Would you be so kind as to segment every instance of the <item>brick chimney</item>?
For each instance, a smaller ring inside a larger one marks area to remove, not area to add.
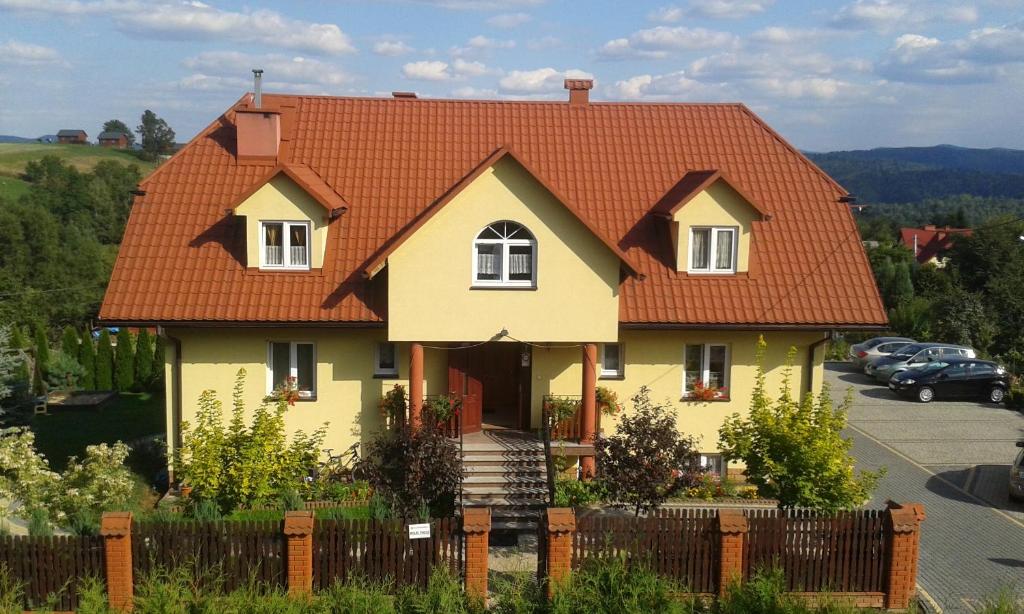
[[[569,104],[572,106],[585,106],[589,104],[589,92],[593,87],[593,79],[564,79],[564,85],[565,89],[569,90]]]
[[[280,110],[266,107],[262,103],[262,70],[254,69],[254,93],[249,102],[235,107],[236,147],[238,162],[276,162],[281,139]]]

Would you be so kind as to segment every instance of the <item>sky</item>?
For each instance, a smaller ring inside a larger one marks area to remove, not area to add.
[[[422,97],[565,100],[564,77],[594,78],[593,100],[614,101],[743,102],[798,148],[815,151],[945,143],[973,147],[1024,147],[1024,0],[681,0],[677,2],[590,0],[205,0],[0,0],[0,133],[34,137],[66,128],[83,128],[94,139],[105,119],[118,118],[134,128],[144,108],[164,117],[184,143],[252,88],[251,67],[264,68],[264,91],[352,96],[389,96],[392,91],[414,91]]]

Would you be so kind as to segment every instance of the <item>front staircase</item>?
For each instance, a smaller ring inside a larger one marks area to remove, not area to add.
[[[535,531],[548,499],[544,450],[542,442],[528,434],[515,431],[487,431],[463,442],[463,473],[462,502],[465,507],[491,507],[492,531]]]

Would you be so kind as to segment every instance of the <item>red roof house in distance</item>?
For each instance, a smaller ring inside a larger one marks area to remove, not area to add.
[[[826,344],[835,330],[883,330],[888,320],[849,207],[847,192],[742,104],[596,102],[590,99],[592,80],[566,80],[567,97],[560,101],[433,100],[402,92],[378,98],[263,94],[257,85],[140,184],[100,314],[105,325],[157,326],[166,341],[168,445],[172,454],[180,441],[177,424],[194,420],[198,396],[209,389],[228,399],[240,369],[247,373],[243,398],[250,408],[275,392],[299,400],[286,416],[287,429],[311,432],[329,422],[325,446],[340,450],[368,440],[383,428],[380,399],[398,384],[408,390],[408,421],[415,425],[432,406],[429,397],[450,396],[462,406],[457,427],[484,451],[497,444],[488,433],[517,431],[532,449],[545,407],[562,398],[573,405],[567,455],[581,457],[583,472],[594,471],[593,444],[597,429],[612,433],[617,417],[596,415],[598,385],[626,400],[647,386],[652,400],[670,399],[686,432],[701,438],[703,462],[724,473],[717,432],[726,416],[748,410],[756,383],[758,339],[768,343],[763,362],[772,394],[787,384],[794,396],[821,389]],[[463,500],[470,503],[502,495],[502,485],[467,483]]]
[[[916,259],[920,264],[933,263],[940,267],[945,264],[945,253],[951,249],[957,236],[970,236],[972,233],[971,229],[947,227],[938,227],[934,225],[926,225],[921,228],[900,228],[900,242],[913,251]]]

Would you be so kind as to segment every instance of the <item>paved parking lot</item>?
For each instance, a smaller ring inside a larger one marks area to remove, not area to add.
[[[946,612],[974,612],[980,600],[1004,587],[1014,587],[1024,598],[1024,505],[1010,502],[1007,495],[1009,465],[1016,453],[1015,441],[1024,438],[1024,414],[991,404],[962,401],[937,401],[927,404],[901,399],[844,363],[829,363],[826,367],[826,381],[831,384],[836,398],[851,389],[853,396],[848,433],[854,441],[853,453],[860,467],[870,469],[886,466],[887,472],[875,494],[874,503],[882,503],[887,499],[924,502],[928,518],[923,526],[919,583],[928,597]]]

